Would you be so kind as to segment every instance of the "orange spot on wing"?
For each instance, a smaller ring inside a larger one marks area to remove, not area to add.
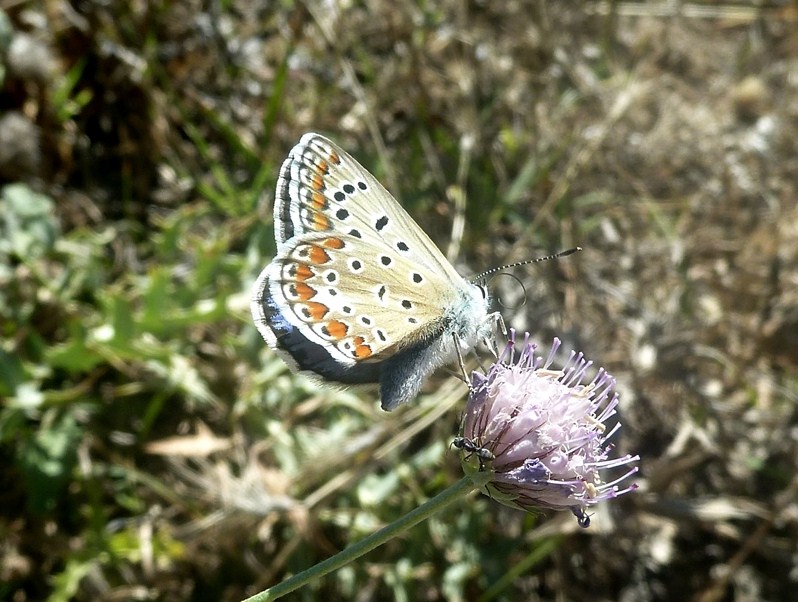
[[[337,165],[340,163],[340,158],[336,151],[331,151],[329,156],[328,158],[330,162]]]
[[[356,359],[364,359],[372,355],[372,348],[368,345],[363,344],[359,345],[356,345],[354,352]]]
[[[330,229],[330,222],[327,217],[320,213],[317,212],[313,214],[313,228],[318,231],[325,231]]]
[[[321,246],[315,245],[311,245],[309,252],[309,256],[311,263],[318,265],[327,263],[331,261],[330,257],[327,253]]]
[[[331,337],[337,340],[345,337],[349,329],[347,325],[341,321],[335,320],[330,320],[326,326],[328,331]]]
[[[310,186],[312,190],[319,192],[323,191],[324,187],[323,178],[321,173],[314,172],[310,178]]]
[[[310,301],[306,303],[306,305],[310,313],[311,318],[317,321],[321,321],[329,311],[329,307],[322,303]]]
[[[320,210],[327,208],[327,201],[324,195],[321,192],[315,191],[311,193],[311,197],[312,203],[314,208]]]
[[[322,243],[324,247],[338,250],[344,248],[345,244],[343,240],[335,237],[330,237],[332,238],[328,238]]]
[[[296,283],[295,288],[296,294],[301,301],[307,301],[313,298],[317,294],[316,290],[303,282],[301,282],[297,284]]]
[[[327,162],[323,159],[319,161],[318,168],[322,174],[327,174],[329,170],[329,166]]]
[[[314,276],[314,272],[312,271],[310,267],[304,264],[299,264],[296,269],[295,277],[297,281],[302,282],[311,278]]]

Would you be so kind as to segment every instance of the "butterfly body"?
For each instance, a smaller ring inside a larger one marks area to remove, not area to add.
[[[493,321],[485,288],[462,278],[417,224],[369,172],[333,142],[317,134],[305,134],[281,166],[275,200],[274,217],[277,254],[256,280],[251,305],[254,322],[270,347],[278,351],[293,369],[338,384],[380,383],[382,407],[388,411],[415,397],[429,373],[457,357],[456,343],[465,353],[490,333]]]

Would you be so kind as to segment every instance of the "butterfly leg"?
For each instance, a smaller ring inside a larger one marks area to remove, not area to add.
[[[452,334],[454,341],[454,346],[456,351],[458,362],[462,375],[463,380],[469,388],[469,392],[471,390],[471,386],[469,381],[462,354],[460,347],[460,339],[456,332],[453,332]]]
[[[498,312],[494,312],[488,315],[487,321],[490,321],[499,326],[503,336],[506,337],[508,332],[502,315]],[[498,346],[496,340],[496,335],[492,328],[489,335],[484,338],[484,343],[495,357],[498,357]]]
[[[507,337],[508,331],[502,315],[497,311],[489,315],[489,318],[495,320],[499,326],[503,335],[503,336]]]

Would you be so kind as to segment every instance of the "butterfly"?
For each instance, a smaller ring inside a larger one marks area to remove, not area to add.
[[[379,383],[382,409],[389,411],[416,397],[426,377],[442,365],[453,361],[489,335],[499,313],[489,311],[490,301],[486,286],[463,279],[430,239],[379,181],[338,145],[317,133],[306,133],[292,149],[280,168],[274,204],[274,223],[277,253],[254,284],[251,306],[254,323],[270,347],[278,352],[293,370],[343,385]]]

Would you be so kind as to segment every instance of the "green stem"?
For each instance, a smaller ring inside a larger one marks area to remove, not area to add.
[[[265,602],[277,599],[305,585],[310,582],[342,567],[430,517],[450,504],[464,496],[476,487],[482,487],[490,478],[490,471],[484,471],[464,477],[458,482],[402,517],[369,536],[314,566],[266,590],[247,598],[244,602]]]

